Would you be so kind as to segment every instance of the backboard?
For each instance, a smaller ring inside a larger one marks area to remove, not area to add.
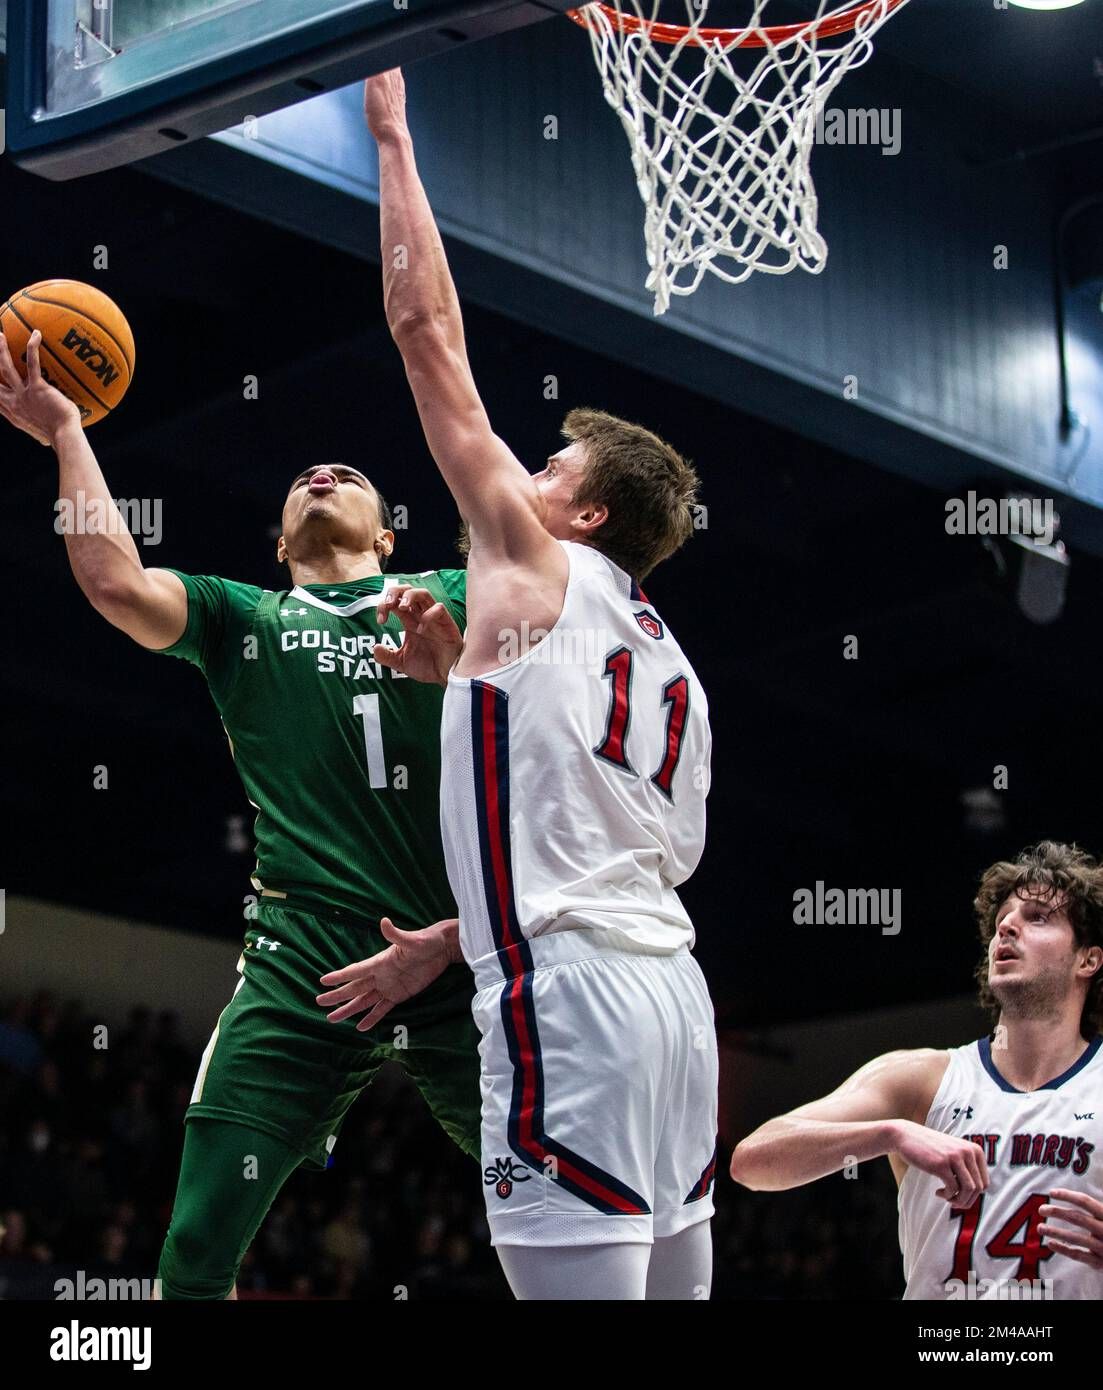
[[[548,18],[568,8],[572,0],[25,0],[8,9],[7,147],[12,158],[23,167],[53,179],[67,179],[132,162],[391,67],[454,48],[459,44]]]

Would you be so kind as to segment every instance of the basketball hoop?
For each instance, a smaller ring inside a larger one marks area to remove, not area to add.
[[[754,8],[748,24],[739,28],[707,28],[702,24],[709,0],[684,0],[688,24],[661,23],[657,17],[660,0],[614,0],[567,12],[589,34],[607,102],[615,109],[629,138],[638,189],[645,206],[645,243],[656,316],[666,312],[672,295],[692,295],[707,272],[736,285],[757,271],[782,275],[798,267],[818,275],[825,267],[828,247],[817,229],[818,205],[809,167],[818,118],[839,80],[873,55],[872,35],[908,0],[869,0],[841,5],[819,0],[816,15],[803,23],[767,26],[760,22],[770,0],[747,0]]]

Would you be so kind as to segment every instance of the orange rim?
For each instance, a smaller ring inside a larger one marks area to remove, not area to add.
[[[690,46],[707,46],[718,40],[724,46],[765,47],[767,42],[777,45],[808,31],[818,39],[853,31],[863,15],[880,8],[881,0],[867,0],[848,11],[819,21],[755,28],[701,28],[688,41]],[[597,0],[596,7],[602,11],[614,27],[625,33],[645,32],[655,43],[674,45],[682,42],[690,32],[689,26],[644,20],[637,16],[624,14]],[[583,9],[567,10],[568,17],[583,27],[590,27]],[[886,15],[896,9],[905,0],[888,0]]]

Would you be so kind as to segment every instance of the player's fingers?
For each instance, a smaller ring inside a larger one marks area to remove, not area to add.
[[[379,1000],[372,1009],[356,1026],[357,1031],[364,1032],[375,1026],[394,1006],[393,1001]]]
[[[973,1155],[966,1152],[960,1155],[959,1161],[955,1166],[955,1170],[958,1174],[960,1186],[956,1202],[967,1207],[974,1200],[980,1189]]]
[[[19,391],[23,385],[23,381],[13,361],[8,343],[4,334],[0,331],[0,378],[8,388],[14,391]]]
[[[390,668],[397,668],[402,663],[402,649],[392,649],[377,643],[373,651],[373,657],[380,665]]]
[[[944,1198],[953,1208],[962,1206],[967,1190],[971,1185],[967,1178],[967,1167],[963,1157],[955,1155],[947,1159],[940,1168],[938,1175],[942,1178],[943,1187],[938,1190],[937,1195]]]
[[[392,919],[384,915],[380,920],[380,931],[384,938],[394,945],[401,945],[406,943],[408,933],[396,927]]]
[[[971,1164],[972,1156],[966,1152],[957,1156],[953,1162],[954,1173],[958,1183],[958,1190],[950,1205],[964,1210],[972,1205],[979,1193],[980,1189],[974,1177]]]
[[[1061,1225],[1054,1225],[1052,1218],[1039,1224],[1038,1230],[1046,1235],[1047,1240],[1051,1237],[1069,1242],[1098,1254],[1103,1254],[1103,1243],[1087,1231],[1071,1229]]]
[[[987,1165],[982,1151],[978,1145],[972,1145],[973,1152],[969,1156],[970,1172],[974,1187],[978,1194],[986,1190],[988,1183]]]
[[[943,1185],[938,1191],[938,1195],[949,1201],[956,1197],[960,1189],[960,1180],[954,1169],[952,1159],[946,1156],[937,1167],[937,1175],[941,1180]]]
[[[437,601],[426,608],[421,614],[421,631],[434,628],[443,631],[452,627],[453,623],[451,617],[443,603]]]
[[[1099,1229],[1099,1222],[1091,1216],[1070,1207],[1045,1204],[1039,1207],[1039,1213],[1047,1222],[1054,1219],[1068,1222],[1093,1234],[1097,1233]]]
[[[432,596],[425,587],[407,586],[400,600],[400,606],[404,608],[421,610],[429,603],[433,602]]]
[[[377,615],[382,619],[390,615],[395,606],[406,591],[411,587],[407,584],[396,584],[386,589],[377,608]]]
[[[1074,1230],[1056,1230],[1050,1229],[1049,1223],[1044,1222],[1037,1229],[1046,1237],[1046,1245],[1052,1250],[1058,1251],[1063,1255],[1075,1250],[1089,1259],[1103,1259],[1103,1244],[1096,1240],[1083,1236]]]
[[[340,1023],[369,1008],[376,1004],[380,997],[375,991],[359,995],[341,1007],[327,1014],[327,1022]]]
[[[342,986],[317,995],[316,1002],[323,1007],[342,1003],[376,987],[371,975],[363,975]]]
[[[1047,1249],[1095,1268],[1103,1268],[1103,1254],[1097,1253],[1078,1245],[1073,1245],[1059,1239],[1050,1233],[1045,1232],[1045,1245]]]
[[[319,978],[321,983],[329,985],[344,984],[356,979],[358,972],[363,972],[372,968],[378,958],[372,957],[349,965],[327,973]]]
[[[1103,1220],[1103,1203],[1087,1193],[1068,1189],[1052,1189],[1049,1194],[1051,1199],[1058,1199],[1072,1204],[1081,1208],[1098,1219]]]
[[[42,379],[39,358],[39,345],[41,341],[41,332],[35,329],[28,341],[26,356],[28,371],[27,382],[28,386],[40,383]]]

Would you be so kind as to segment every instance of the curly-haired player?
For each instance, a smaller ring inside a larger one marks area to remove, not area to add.
[[[975,904],[984,953],[977,970],[982,1002],[992,1013],[994,1033],[962,1048],[894,1051],[872,1060],[829,1095],[766,1123],[739,1144],[732,1158],[731,1176],[754,1191],[782,1190],[808,1183],[858,1161],[888,1156],[899,1186],[900,1237],[909,1299],[1102,1298],[1103,1283],[1103,865],[1076,846],[1045,841],[985,870]]]

